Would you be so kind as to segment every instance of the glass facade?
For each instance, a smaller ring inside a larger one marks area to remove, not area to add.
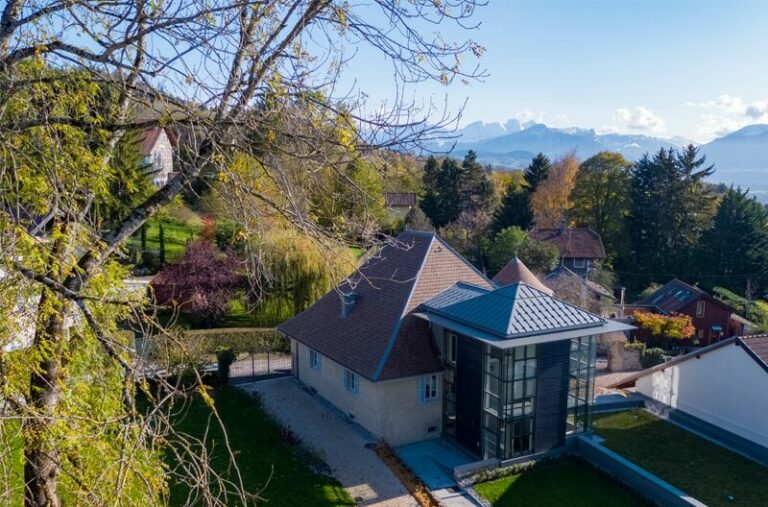
[[[567,421],[567,433],[573,433],[589,431],[591,427],[591,406],[594,395],[594,375],[596,351],[596,338],[593,336],[571,339],[569,370],[568,412]]]
[[[524,455],[534,451],[534,434],[533,427],[537,369],[536,354],[536,345],[524,346],[503,350],[486,344],[483,365],[483,381],[482,450],[484,459],[495,458],[506,459]]]
[[[442,427],[444,433],[455,438],[456,432],[456,401],[455,378],[455,367],[451,365],[446,365],[443,377],[443,423]]]

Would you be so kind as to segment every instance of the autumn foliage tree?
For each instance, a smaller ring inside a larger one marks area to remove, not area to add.
[[[531,197],[531,205],[533,212],[533,221],[537,228],[554,228],[559,226],[567,220],[570,207],[570,196],[575,184],[576,178],[579,168],[579,161],[572,153],[555,161],[551,166],[546,177],[536,188]]]
[[[243,268],[243,261],[232,254],[219,251],[213,243],[203,240],[197,240],[189,243],[183,255],[175,263],[165,265],[153,279],[151,284],[156,302],[161,305],[173,307],[191,316],[194,320],[214,324],[226,315],[229,309],[228,304],[242,284],[243,278],[240,272]]]
[[[679,314],[663,315],[650,312],[641,311],[634,314],[633,319],[636,324],[654,338],[658,340],[681,340],[689,338],[694,335],[695,329],[690,316]]]

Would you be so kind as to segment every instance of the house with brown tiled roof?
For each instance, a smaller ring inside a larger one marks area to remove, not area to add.
[[[697,287],[688,284],[678,279],[673,279],[648,296],[639,301],[633,306],[639,309],[667,315],[674,314],[690,315],[695,332],[690,341],[692,345],[703,346],[731,336],[747,334],[749,329],[755,325],[739,316],[734,308]]]
[[[413,207],[417,205],[417,194],[413,192],[385,192],[385,206],[388,212],[395,218],[401,220],[405,218]]]
[[[709,435],[768,463],[768,334],[747,336],[735,336],[631,375],[622,379],[610,387],[632,389],[654,403],[658,409],[663,407],[672,420],[676,420],[705,434]]]
[[[531,230],[529,234],[531,238],[553,244],[558,248],[562,265],[582,276],[586,275],[592,269],[599,266],[606,258],[606,254],[602,240],[599,234],[589,228],[564,227],[545,229],[536,228]]]
[[[592,314],[523,283],[497,287],[435,234],[408,230],[376,251],[368,254],[357,270],[311,307],[277,327],[291,342],[293,375],[306,386],[375,435],[395,446],[438,437],[449,438],[482,459],[504,460],[564,447],[566,438],[588,430],[593,390],[596,336],[630,327]]]

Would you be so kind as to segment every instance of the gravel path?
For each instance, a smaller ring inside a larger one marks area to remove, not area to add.
[[[330,467],[332,475],[338,479],[358,505],[384,507],[418,507],[417,503],[401,483],[372,450],[364,446],[371,441],[364,437],[363,433],[342,419],[316,397],[304,390],[293,376],[238,385],[244,390],[258,392],[261,396],[266,410],[297,435],[305,445],[314,450],[323,461]]]

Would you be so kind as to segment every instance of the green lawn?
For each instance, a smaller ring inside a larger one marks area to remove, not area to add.
[[[176,223],[163,223],[165,241],[166,257],[166,262],[171,262],[177,259],[184,253],[187,243],[191,240],[195,238],[200,234],[202,227],[192,225]],[[152,250],[159,251],[160,247],[159,236],[159,222],[153,219],[147,222],[146,243],[146,250]],[[140,248],[140,233],[138,233],[130,239],[130,244]]]
[[[768,469],[728,450],[641,410],[599,415],[595,415],[594,432],[606,439],[603,445],[703,502],[711,507],[726,506],[761,507],[768,505]],[[734,500],[727,500],[730,495]]]
[[[613,481],[586,462],[576,458],[564,458],[553,462],[540,464],[531,469],[496,480],[475,485],[476,491],[492,503],[493,507],[511,507],[515,506],[536,507],[645,507],[649,505],[621,484]]]
[[[258,503],[271,506],[322,506],[355,505],[347,493],[334,478],[314,473],[307,465],[308,456],[300,455],[281,437],[279,425],[262,410],[247,393],[232,387],[221,387],[213,392],[217,409],[226,427],[229,441],[236,455],[239,468],[247,490],[251,492],[259,492],[264,501]],[[206,405],[198,398],[175,422],[175,427],[190,435],[203,436],[210,412]],[[222,438],[220,430],[213,430],[209,435],[209,449],[213,450],[213,463],[218,472],[228,476],[228,461],[225,454],[220,450]],[[174,483],[171,487],[171,505],[182,505],[186,495],[185,487]],[[228,502],[228,506],[240,505],[234,502]]]

